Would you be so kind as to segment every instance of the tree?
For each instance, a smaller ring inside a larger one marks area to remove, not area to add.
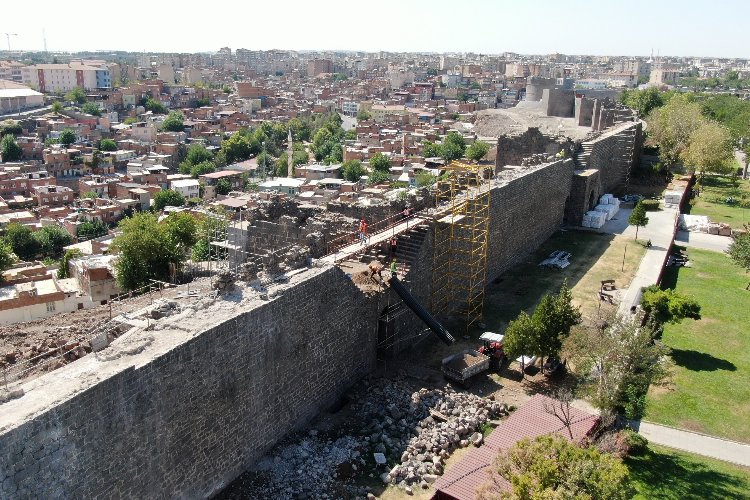
[[[221,195],[228,195],[232,188],[230,181],[226,178],[222,178],[216,183],[215,190],[216,194]]]
[[[180,251],[175,241],[168,233],[166,224],[159,224],[155,215],[144,212],[122,220],[119,225],[119,229],[123,232],[113,242],[111,249],[118,255],[115,264],[117,284],[124,290],[134,290],[149,284],[151,279],[164,281],[168,281],[171,267],[179,267],[184,261],[184,253]]]
[[[80,105],[84,104],[86,101],[86,97],[85,93],[83,89],[79,87],[75,87],[75,88],[69,91],[65,96],[66,101],[73,102]]]
[[[446,136],[441,146],[441,155],[444,160],[449,161],[459,159],[463,157],[466,149],[465,141],[462,135],[455,131],[451,131]]]
[[[369,164],[372,169],[381,171],[386,172],[390,172],[391,164],[389,157],[382,152],[378,152],[369,159]]]
[[[426,187],[431,186],[436,183],[437,177],[429,172],[421,171],[415,174],[415,179],[417,186],[422,187]]]
[[[598,329],[581,327],[573,329],[564,347],[569,359],[577,372],[585,377],[585,388],[590,390],[593,402],[600,409],[607,412],[621,411],[635,396],[644,395],[650,384],[660,383],[669,374],[669,366],[666,360],[668,348],[659,343],[653,343],[654,331],[648,326],[643,327],[627,319],[617,318],[611,326]]]
[[[186,252],[195,245],[198,240],[198,221],[194,215],[188,212],[178,212],[169,215],[163,222],[166,230],[169,237],[180,250]]]
[[[0,141],[0,153],[2,156],[2,162],[8,162],[17,161],[21,159],[23,155],[23,151],[16,141],[15,137],[11,134],[6,134]]]
[[[686,318],[691,318],[696,320],[701,319],[701,305],[693,298],[670,289],[663,290],[656,285],[652,285],[644,289],[641,301],[641,305],[651,320],[655,321],[658,327],[666,323],[677,323]]]
[[[646,210],[642,203],[639,201],[634,208],[629,216],[628,223],[632,225],[636,226],[636,233],[635,237],[637,241],[639,227],[648,225],[649,219],[646,214]]]
[[[727,129],[715,122],[705,121],[691,134],[688,146],[682,150],[680,157],[686,165],[700,172],[700,180],[702,184],[706,172],[721,174],[728,174],[733,170],[734,156],[730,135]]]
[[[227,165],[248,159],[253,154],[257,154],[261,148],[260,143],[257,139],[253,140],[247,135],[241,132],[237,132],[221,143],[221,151],[226,159]]]
[[[490,148],[488,144],[482,141],[476,141],[466,149],[466,157],[471,160],[475,161],[479,161],[483,159],[488,152]]]
[[[189,173],[193,178],[197,178],[201,175],[212,173],[216,171],[216,167],[214,163],[210,161],[204,161],[202,162],[191,166]]]
[[[650,137],[658,144],[661,161],[668,166],[675,164],[680,158],[682,153],[689,145],[693,132],[703,124],[705,119],[702,114],[700,105],[687,96],[680,95],[671,98],[667,104],[652,111],[646,119]]]
[[[53,113],[57,113],[58,114],[62,112],[63,110],[63,105],[59,101],[55,101],[54,103],[53,101],[52,107],[51,109]]]
[[[150,111],[155,114],[167,114],[167,108],[160,102],[150,97],[143,102],[144,108],[148,111]]]
[[[108,234],[107,226],[98,220],[84,222],[77,227],[76,236],[79,241],[85,241],[91,239],[100,237]]]
[[[305,142],[309,141],[311,136],[310,125],[298,118],[293,118],[287,122],[287,127],[291,129],[294,140]]]
[[[153,207],[155,211],[160,212],[167,206],[179,207],[185,205],[185,199],[183,195],[173,190],[169,189],[167,190],[163,190],[155,194],[153,201]]]
[[[166,131],[175,132],[179,132],[183,131],[184,127],[184,116],[181,112],[177,111],[171,111],[164,120],[161,125],[161,130]]]
[[[356,160],[346,160],[342,165],[341,169],[342,173],[342,177],[346,180],[352,182],[359,182],[362,176],[366,174],[366,169],[362,165],[360,161]]]
[[[96,104],[92,102],[85,102],[81,108],[82,112],[90,115],[97,116],[101,116],[101,108]]]
[[[187,151],[183,164],[190,166],[196,165],[205,161],[212,161],[214,157],[213,153],[208,150],[203,144],[199,143],[191,144]]]
[[[425,158],[431,158],[442,157],[443,154],[440,145],[433,143],[429,141],[423,141],[423,149],[422,153]]]
[[[6,240],[0,239],[0,283],[4,282],[3,275],[4,271],[10,267],[15,261],[13,250],[11,246]]]
[[[108,152],[117,151],[118,149],[117,143],[114,140],[110,139],[102,139],[99,144],[99,148],[101,151]]]
[[[74,248],[66,251],[60,263],[57,273],[57,279],[65,279],[70,277],[70,273],[69,266],[70,261],[82,256],[82,254],[80,250]]]
[[[357,120],[360,121],[366,121],[371,119],[372,117],[370,113],[367,111],[362,109],[357,112]]]
[[[380,170],[373,170],[370,174],[368,178],[368,183],[372,185],[386,183],[390,181],[390,173]]]
[[[525,311],[521,311],[515,320],[512,320],[507,327],[503,344],[504,351],[507,356],[512,359],[519,356],[532,355],[538,353],[540,349],[539,345],[540,335],[539,325]],[[522,364],[521,368],[522,376],[525,372],[526,367]]]
[[[565,339],[569,336],[572,327],[581,323],[582,318],[579,308],[572,305],[572,294],[565,281],[556,295],[544,295],[531,317],[536,326],[538,337],[536,341],[536,346],[538,350],[530,353],[551,357],[558,357]]]
[[[645,117],[653,110],[664,105],[668,101],[672,94],[668,93],[662,92],[656,87],[652,87],[642,90],[634,89],[630,90],[626,89],[621,93],[620,100],[621,103],[637,111],[640,117]]]
[[[560,436],[544,435],[531,440],[526,438],[518,442],[496,459],[495,466],[499,476],[506,479],[511,485],[511,492],[506,495],[499,483],[480,493],[480,498],[487,499],[493,498],[532,499],[556,499],[561,498],[627,500],[635,493],[629,482],[627,467],[612,455],[599,452],[595,447],[581,447]]]
[[[65,128],[60,134],[59,139],[59,143],[67,147],[68,146],[76,142],[77,136],[76,131],[70,128]]]
[[[750,227],[745,226],[746,232],[735,237],[733,241],[730,245],[727,251],[728,254],[733,261],[747,272],[750,272]],[[746,290],[750,289],[750,283],[746,286]]]
[[[4,239],[10,246],[18,258],[24,261],[33,260],[36,256],[39,249],[37,241],[33,237],[31,229],[27,226],[17,223],[11,223],[6,226]]]
[[[31,234],[37,244],[37,254],[43,257],[47,257],[58,258],[62,253],[63,247],[72,243],[72,236],[65,230],[60,227],[54,226],[46,226]]]
[[[16,136],[23,134],[23,129],[21,125],[16,121],[8,119],[0,123],[0,137],[10,134]]]

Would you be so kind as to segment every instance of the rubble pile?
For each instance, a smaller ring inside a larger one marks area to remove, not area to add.
[[[259,462],[251,473],[253,479],[241,478],[229,488],[223,498],[247,497],[260,498],[365,498],[369,493],[362,480],[367,477],[396,485],[409,494],[417,488],[428,488],[443,472],[444,461],[455,449],[483,442],[481,428],[487,421],[507,414],[507,407],[492,400],[454,390],[449,386],[438,389],[415,388],[405,379],[377,379],[363,382],[351,398],[349,424],[337,427],[338,435],[324,435],[313,429],[300,439],[279,446]]]
[[[425,489],[442,474],[444,461],[457,448],[465,447],[471,444],[479,446],[483,438],[481,428],[488,420],[506,415],[508,411],[506,406],[472,394],[457,392],[448,386],[443,389],[430,390],[422,389],[412,395],[410,408],[417,415],[425,415],[412,429],[413,436],[405,444],[402,440],[399,444],[405,448],[400,457],[400,462],[387,473],[381,474],[383,482],[395,484],[409,493],[415,485]]]
[[[539,165],[555,161],[555,156],[544,153],[536,153],[522,159],[521,166],[530,166]]]

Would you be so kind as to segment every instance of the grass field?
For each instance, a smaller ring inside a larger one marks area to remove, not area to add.
[[[545,294],[557,292],[565,279],[573,292],[574,302],[581,307],[585,317],[596,319],[599,303],[597,295],[602,280],[614,278],[617,288],[627,287],[635,273],[645,250],[642,245],[629,238],[584,231],[558,231],[536,252],[504,274],[500,280],[487,287],[485,305],[485,322],[489,330],[503,332],[508,321],[515,318],[521,310],[531,311]],[[539,267],[539,263],[556,249],[571,252],[570,266],[562,270]],[[623,272],[623,255],[625,263]]]
[[[745,204],[750,203],[750,180],[739,180],[735,189],[730,178],[718,176],[706,176],[700,197],[695,198],[689,213],[695,215],[707,215],[711,221],[728,223],[734,228],[740,228],[750,220],[750,208],[742,208],[739,203],[732,205],[727,204],[724,200],[730,196],[740,201],[744,200]]]
[[[649,449],[643,456],[626,458],[625,463],[629,470],[634,485],[638,492],[634,498],[639,500],[666,499],[682,500],[689,499],[715,499],[750,498],[750,469],[715,460],[655,445],[649,445]]]
[[[750,291],[744,290],[750,277],[742,271],[724,254],[705,250],[689,249],[689,257],[693,264],[691,268],[667,268],[664,278],[664,285],[693,296],[702,306],[702,319],[697,321],[688,319],[678,324],[665,326],[663,342],[672,349],[672,357],[675,363],[673,382],[669,388],[651,388],[645,419],[651,421],[744,442],[750,442],[750,336]]]

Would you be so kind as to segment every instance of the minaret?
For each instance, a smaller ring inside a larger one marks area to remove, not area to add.
[[[294,175],[293,174],[293,141],[292,137],[291,128],[289,128],[288,135],[288,140],[287,155],[288,155],[287,162],[287,166],[288,168],[287,177],[291,179]]]

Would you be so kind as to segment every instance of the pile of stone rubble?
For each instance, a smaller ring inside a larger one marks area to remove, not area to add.
[[[426,488],[442,474],[445,460],[455,449],[483,442],[481,428],[487,421],[507,414],[507,407],[493,400],[454,390],[448,386],[438,389],[419,389],[403,379],[377,379],[363,382],[353,397],[347,422],[337,435],[312,430],[293,442],[279,445],[254,467],[252,480],[241,478],[227,490],[225,498],[237,498],[248,495],[260,498],[363,498],[368,496],[368,488],[363,485],[378,478],[385,483],[392,483],[410,493],[419,488]]]

